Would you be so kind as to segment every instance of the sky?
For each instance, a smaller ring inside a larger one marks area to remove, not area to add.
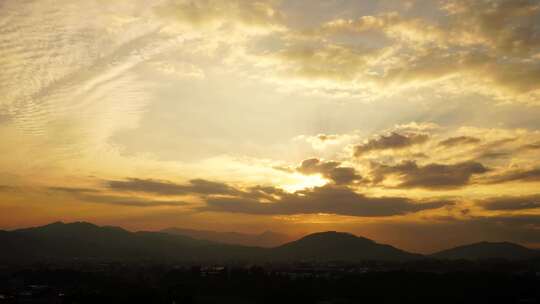
[[[271,230],[294,236],[325,230],[346,231],[416,252],[427,253],[452,246],[481,241],[509,241],[540,248],[540,1],[526,0],[365,0],[160,0],[150,1],[102,0],[73,1],[59,0],[1,0],[0,13],[0,229],[34,226],[56,221],[89,221],[97,224],[121,226],[131,230],[154,230],[171,227],[254,233]]]

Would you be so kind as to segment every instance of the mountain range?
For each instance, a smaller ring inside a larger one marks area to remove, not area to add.
[[[270,231],[266,231],[259,234],[249,234],[234,232],[223,232],[204,230],[199,230],[183,228],[169,228],[159,231],[169,234],[187,236],[195,239],[212,241],[218,243],[238,245],[260,247],[270,248],[271,247],[276,247],[285,243],[291,241],[291,237],[287,235]]]
[[[160,232],[130,232],[121,228],[106,226],[101,227],[90,223],[83,222],[67,223],[57,222],[45,226],[7,231],[0,231],[0,242],[4,250],[0,250],[0,261],[71,260],[75,259],[92,260],[115,260],[124,261],[147,260],[196,262],[211,261],[215,262],[230,261],[280,262],[287,261],[342,261],[355,262],[369,260],[394,261],[406,261],[426,258],[445,259],[485,259],[489,258],[516,259],[540,258],[540,252],[513,243],[492,243],[484,242],[462,246],[442,251],[428,256],[407,252],[391,246],[377,243],[371,240],[347,233],[331,231],[311,234],[294,241],[268,248],[252,246],[224,244],[236,240],[232,237],[218,243],[220,233],[189,231],[168,229]],[[266,234],[249,236],[256,240],[260,238],[260,245],[271,245],[269,240],[276,241],[282,236],[265,238]],[[225,232],[224,236],[231,236]],[[234,237],[244,236],[239,234]]]
[[[438,252],[432,255],[432,257],[440,259],[470,259],[477,260],[494,258],[514,260],[519,259],[529,259],[537,257],[540,257],[540,251],[531,249],[520,245],[508,242],[481,242],[477,243],[460,246]]]

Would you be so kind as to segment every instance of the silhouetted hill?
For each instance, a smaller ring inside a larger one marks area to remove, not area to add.
[[[160,259],[190,261],[247,258],[258,256],[258,250],[253,248],[220,244],[194,239],[188,237],[156,232],[130,232],[118,227],[100,227],[89,223],[79,222],[66,224],[59,222],[48,225],[0,233],[0,243],[8,245],[9,250],[3,250],[0,257],[11,260],[30,259],[47,259],[56,260],[79,259],[132,260],[141,260]]]
[[[522,246],[517,244],[506,242],[481,242],[472,244],[460,246],[438,252],[430,256],[440,259],[467,259],[471,260],[488,259],[506,259],[510,260],[527,259],[536,257],[540,257],[540,252]]]
[[[416,259],[421,258],[421,255],[403,251],[389,245],[379,244],[371,240],[353,235],[348,233],[335,232],[331,231],[311,234],[300,239],[281,246],[274,249],[272,253],[276,258],[291,260],[338,260],[349,261],[372,260],[393,260],[398,261]]]
[[[259,234],[247,234],[235,232],[222,232],[203,230],[199,230],[179,228],[168,228],[160,231],[162,232],[177,235],[187,236],[195,239],[204,240],[227,244],[234,244],[239,245],[270,248],[278,246],[290,241],[290,237],[286,235],[270,231]]]

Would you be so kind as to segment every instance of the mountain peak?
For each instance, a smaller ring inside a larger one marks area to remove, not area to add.
[[[277,248],[281,255],[290,259],[295,259],[332,260],[346,260],[350,261],[369,260],[402,260],[418,258],[418,255],[403,251],[388,245],[379,244],[367,238],[359,237],[349,233],[333,231],[327,231],[310,234],[298,240],[288,243]]]
[[[376,243],[369,239],[362,237],[357,236],[353,234],[345,232],[331,231],[325,231],[323,232],[318,232],[307,235],[297,241],[304,241],[327,242],[346,242],[350,241],[359,242],[363,242]]]
[[[354,235],[354,234],[346,232],[332,231],[322,231],[320,232],[316,232],[308,235],[305,237],[356,237],[354,238],[358,237]]]

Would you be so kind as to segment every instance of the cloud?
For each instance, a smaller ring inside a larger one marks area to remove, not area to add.
[[[358,34],[364,34],[367,32],[377,31],[392,39],[417,43],[434,42],[438,42],[444,39],[445,35],[444,31],[437,26],[419,18],[409,18],[403,17],[397,12],[387,12],[372,16],[370,15],[360,17],[356,19],[336,19],[323,24],[318,32],[328,35],[339,33]]]
[[[534,1],[477,1],[441,1],[437,12],[438,18],[430,18],[423,14],[412,14],[383,10],[370,15],[342,18],[328,15],[324,22],[302,30],[287,28],[278,39],[279,43],[269,50],[254,53],[255,62],[266,62],[277,78],[296,79],[296,83],[316,92],[339,96],[354,96],[371,100],[401,93],[407,90],[421,88],[440,91],[457,96],[480,94],[488,97],[496,102],[518,102],[536,104],[540,101],[540,31],[536,21],[540,16],[539,4]]]
[[[131,179],[123,181],[108,181],[109,188],[116,191],[140,192],[163,195],[177,195],[192,194],[200,196],[207,205],[198,209],[202,211],[227,212],[238,213],[276,215],[281,214],[305,214],[326,213],[356,216],[386,216],[407,214],[430,209],[434,209],[453,204],[453,202],[442,200],[417,201],[403,197],[369,197],[358,193],[343,184],[351,183],[360,177],[348,171],[337,173],[333,170],[340,169],[339,162],[325,162],[314,158],[303,162],[299,169],[308,174],[319,174],[323,171],[334,179],[334,183],[319,187],[311,188],[293,193],[286,192],[280,188],[272,186],[254,186],[240,190],[226,184],[193,179],[189,184],[177,184],[166,181]],[[101,198],[82,192],[83,199],[117,203],[124,202],[121,198],[105,196]]]
[[[0,191],[9,191],[13,189],[13,187],[5,185],[0,185]]]
[[[513,154],[520,148],[510,147],[506,147],[507,145],[515,142],[518,138],[515,137],[511,138],[505,137],[500,139],[496,139],[484,144],[478,146],[473,150],[469,152],[472,153],[479,159],[488,159],[503,158]]]
[[[508,211],[523,210],[536,209],[540,208],[540,195],[531,195],[529,196],[497,197],[484,200],[480,202],[480,206],[487,210]]]
[[[164,74],[169,75],[173,75],[179,78],[204,79],[205,77],[205,72],[200,68],[193,64],[188,63],[184,62],[174,61],[157,61],[148,62],[150,66]]]
[[[358,140],[359,135],[354,133],[349,134],[318,134],[313,136],[305,135],[300,135],[292,139],[295,141],[306,142],[310,144],[313,149],[321,151],[331,147],[335,148],[339,148],[345,145]]]
[[[456,136],[458,137],[454,137],[448,138],[439,142],[440,147],[441,146],[450,147],[458,145],[466,145],[479,143],[482,141],[479,139],[474,137],[466,136]]]
[[[507,101],[538,102],[539,96],[540,62],[534,57],[540,50],[540,29],[537,25],[537,21],[540,16],[540,7],[537,1],[515,1],[511,0],[481,1],[451,0],[443,2],[441,9],[446,15],[445,21],[425,28],[422,37],[428,37],[427,41],[435,42],[435,46],[427,46],[412,60],[406,61],[400,69],[410,76],[418,75],[423,71],[415,67],[428,67],[428,76],[432,78],[438,74],[442,77],[456,75],[466,77],[468,82],[463,88]],[[440,64],[445,61],[451,64]]]
[[[344,133],[321,133],[313,135],[300,135],[293,137],[292,144],[299,149],[305,150],[305,155],[313,155],[319,158],[333,158],[342,153],[343,150],[354,144],[359,142],[363,137],[358,130],[354,130]]]
[[[60,192],[71,193],[75,194],[88,193],[93,193],[100,192],[100,190],[92,188],[88,188],[70,187],[48,187],[47,189],[51,191]]]
[[[323,142],[330,140],[330,141],[335,140],[337,140],[339,136],[337,135],[330,135],[324,134],[320,134],[316,136],[317,138],[318,139]]]
[[[414,161],[406,161],[395,166],[383,165],[379,165],[375,164],[372,172],[375,182],[379,182],[383,180],[389,175],[395,175],[401,180],[397,187],[404,188],[415,188],[438,189],[458,188],[468,185],[472,176],[485,173],[490,170],[480,163],[473,161],[469,161],[453,164],[442,164],[434,163],[420,166]]]
[[[408,123],[402,124],[398,124],[394,126],[394,129],[403,132],[430,132],[435,131],[441,128],[441,126],[435,123],[431,122],[421,122],[419,123],[415,121],[413,121]]]
[[[296,167],[285,168],[289,173],[298,172],[305,174],[319,174],[333,183],[339,183],[337,173],[332,178],[331,173],[335,168],[352,167],[342,171],[344,178],[340,183],[345,186],[350,178],[346,176],[358,175],[363,177],[352,183],[378,187],[395,188],[420,188],[434,190],[456,189],[478,184],[483,185],[510,180],[536,181],[537,172],[533,169],[538,167],[538,157],[532,153],[537,147],[536,143],[540,135],[538,131],[526,129],[485,128],[463,126],[458,128],[427,123],[403,123],[382,131],[381,135],[366,139],[362,142],[359,134],[355,133],[357,139],[334,154],[307,159]],[[336,157],[340,157],[340,161],[323,160],[327,157]],[[515,169],[520,167],[532,169]]]
[[[513,182],[517,181],[522,182],[540,182],[540,168],[533,168],[531,169],[512,170],[490,177],[487,181],[487,183],[496,184],[498,183]]]
[[[52,162],[63,162],[107,152],[107,156],[115,155],[109,138],[117,133],[137,126],[153,95],[150,89],[155,84],[150,81],[144,81],[138,69],[146,61],[178,45],[179,39],[168,37],[159,32],[160,23],[150,16],[150,3],[118,1],[92,1],[71,5],[65,1],[8,1],[2,1],[0,20],[6,20],[10,25],[2,31],[1,38],[5,42],[0,49],[0,85],[3,97],[0,112],[9,119],[7,124],[15,130],[10,135],[19,137],[23,146],[9,153],[22,157],[31,157],[38,152],[44,156],[35,160],[36,166],[48,166]],[[64,165],[64,170],[74,166]]]
[[[121,206],[144,207],[159,207],[163,206],[172,207],[177,207],[189,205],[188,203],[181,201],[160,200],[156,200],[137,197],[116,196],[110,195],[81,194],[83,195],[78,195],[78,198],[84,201],[93,203],[106,204]]]
[[[522,145],[522,149],[527,150],[540,150],[540,142],[536,142],[531,144],[527,144],[523,146]]]
[[[95,188],[62,187],[48,187],[47,190],[55,192],[62,192],[70,195],[80,200],[93,203],[106,204],[121,206],[146,207],[155,207],[164,206],[175,207],[189,205],[186,202],[173,200],[158,200],[134,196],[123,196],[106,194],[102,190]]]
[[[349,184],[360,181],[362,178],[356,171],[353,167],[342,167],[340,162],[332,161],[323,161],[316,158],[311,158],[303,161],[300,166],[295,169],[299,172],[307,175],[316,174],[320,174],[324,177],[330,180],[338,185],[342,185]]]
[[[246,0],[174,0],[156,8],[156,11],[158,15],[180,23],[200,28],[219,28],[229,25],[233,25],[256,29],[269,29],[281,27],[283,17],[280,11],[275,8],[277,1],[269,0],[252,1]]]
[[[408,147],[426,142],[429,138],[429,135],[425,134],[417,133],[405,133],[401,134],[396,132],[393,132],[387,135],[382,135],[376,138],[369,140],[362,144],[358,145],[354,147],[354,156],[359,157],[366,153],[371,151],[384,150],[392,150],[403,149]]]
[[[540,43],[537,34],[539,30],[535,24],[540,12],[540,7],[537,1],[523,0],[468,1],[464,0],[442,0],[440,6],[441,22],[436,22],[420,17],[408,17],[398,12],[384,12],[371,16],[362,16],[355,19],[336,19],[323,24],[320,31],[327,34],[344,33],[352,33],[361,34],[367,31],[380,31],[389,37],[399,41],[418,43],[433,44],[439,47],[459,46],[463,47],[482,46],[487,46],[495,51],[507,54],[529,54],[536,51]]]
[[[451,28],[456,34],[463,33],[465,38],[471,43],[486,45],[498,52],[509,54],[525,55],[535,51],[540,45],[540,41],[537,36],[539,31],[536,22],[540,13],[540,6],[537,1],[523,0],[470,1],[462,0],[446,0],[443,4],[442,8],[447,12],[450,18]]]
[[[208,181],[203,179],[195,179],[191,180],[186,184],[178,184],[167,181],[150,179],[129,178],[125,180],[116,180],[106,181],[107,186],[111,189],[117,191],[138,192],[168,196],[193,194],[208,195],[219,194],[226,195],[234,195],[239,193],[240,191],[224,183]]]
[[[259,200],[239,197],[228,198],[218,197],[210,197],[206,199],[206,206],[199,209],[203,211],[224,212],[269,215],[314,214],[323,213],[363,217],[374,217],[400,215],[438,208],[454,204],[453,202],[442,200],[423,202],[416,202],[410,199],[401,197],[369,197],[355,192],[348,187],[329,185],[323,186],[290,194],[284,194],[278,199],[273,202],[266,203]]]
[[[271,55],[279,69],[287,77],[294,76],[314,81],[319,80],[326,80],[349,83],[362,78],[369,62],[380,55],[380,50],[362,46],[350,46],[327,43],[321,45],[317,44],[307,44],[300,42],[290,44]]]
[[[282,189],[271,186],[262,186],[258,186],[250,187],[244,192],[239,195],[240,198],[247,199],[264,200],[268,202],[273,202],[277,201],[282,197],[289,194]]]

